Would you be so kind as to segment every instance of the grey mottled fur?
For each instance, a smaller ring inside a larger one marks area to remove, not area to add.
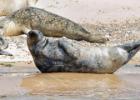
[[[89,46],[84,46],[80,43],[74,40],[71,40],[67,38],[52,39],[48,39],[45,37],[44,37],[42,33],[36,30],[33,30],[28,33],[27,39],[27,43],[30,51],[33,57],[35,63],[38,68],[41,72],[83,72],[102,73],[112,73],[114,72],[129,61],[136,53],[140,48],[140,41],[135,42],[122,45],[118,46],[110,47],[97,47],[93,46],[87,47]]]

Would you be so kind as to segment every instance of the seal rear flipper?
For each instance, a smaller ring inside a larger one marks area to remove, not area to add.
[[[128,43],[123,45],[117,46],[127,51],[129,55],[128,57],[129,61],[140,49],[140,39],[139,41]]]
[[[88,41],[92,43],[105,43],[110,40],[108,39],[110,38],[105,37],[104,35],[98,34],[90,34],[86,40],[87,41]]]

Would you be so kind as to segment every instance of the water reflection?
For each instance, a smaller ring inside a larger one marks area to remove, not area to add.
[[[23,79],[21,86],[29,90],[30,90],[30,94],[43,94],[52,95],[56,95],[81,96],[85,96],[83,95],[90,96],[98,96],[102,97],[107,98],[114,94],[114,95],[118,94],[120,90],[123,86],[124,85],[122,80],[116,75],[112,74],[99,74],[101,75],[95,74],[91,74],[73,73],[52,73],[48,74],[39,74],[27,77]]]
[[[35,98],[35,96],[39,96],[39,98],[43,98],[43,96],[52,96],[50,97],[59,96],[67,96],[71,98],[76,96],[76,97],[80,98],[79,100],[83,98],[91,98],[97,100],[120,100],[124,99],[135,100],[139,100],[140,98],[139,93],[140,95],[140,79],[139,74],[117,74],[119,75],[111,74],[96,74],[76,73],[58,73],[38,74],[37,73],[31,74],[20,74],[20,76],[17,72],[16,74],[8,74],[0,76],[0,96],[23,95],[25,95],[22,97],[31,97]],[[61,100],[63,99],[59,98],[57,99]],[[29,99],[24,99],[27,100],[31,100]],[[70,100],[72,99],[67,99]]]

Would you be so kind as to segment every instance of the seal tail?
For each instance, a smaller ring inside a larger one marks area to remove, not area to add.
[[[130,60],[140,49],[140,39],[139,41],[131,42],[132,43],[127,43],[123,45],[117,46],[120,47],[127,51],[129,55],[128,56],[128,60]]]

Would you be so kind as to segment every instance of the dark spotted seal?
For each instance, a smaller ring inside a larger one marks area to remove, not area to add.
[[[48,39],[42,35],[44,34],[36,30],[32,30],[34,31],[30,31],[27,36],[27,43],[30,51],[33,57],[35,63],[37,67],[40,71],[44,73],[45,72],[82,72],[101,73],[112,73],[114,72],[129,61],[136,53],[140,48],[140,41],[130,43],[122,45],[111,47],[106,47],[84,46],[80,43],[74,40],[71,40],[67,38],[52,39]]]
[[[83,40],[91,42],[98,42],[103,43],[101,42],[106,42],[107,38],[103,37],[105,36],[92,34],[85,29],[83,27],[76,23],[70,20],[60,16],[44,10],[42,9],[31,7],[27,7],[29,8],[21,9],[15,12],[11,15],[7,17],[0,21],[0,27],[3,27],[4,25],[4,34],[8,36],[16,36],[27,32],[34,29],[36,30],[40,30],[45,36],[50,37],[60,37],[64,36],[71,39],[79,40]]]

